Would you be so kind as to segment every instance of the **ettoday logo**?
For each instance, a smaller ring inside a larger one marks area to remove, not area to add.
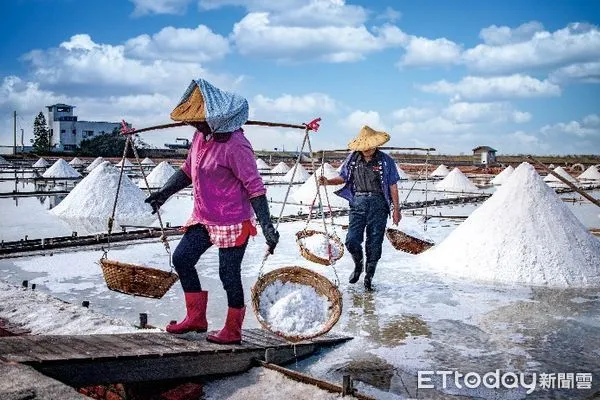
[[[449,382],[459,389],[466,388],[471,389],[475,389],[483,386],[490,389],[513,389],[524,388],[530,395],[536,388],[545,389],[591,389],[592,379],[592,373],[531,373],[531,374],[508,372],[501,373],[498,369],[494,371],[486,373],[482,375],[475,372],[462,373],[458,371],[418,371],[418,388],[425,389],[433,389],[436,387],[432,380],[436,377],[441,377],[442,389],[448,388]]]

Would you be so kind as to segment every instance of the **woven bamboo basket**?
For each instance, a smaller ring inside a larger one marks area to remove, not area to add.
[[[310,251],[304,246],[303,239],[312,236],[316,234],[320,234],[325,235],[325,233],[320,231],[313,230],[309,230],[305,229],[296,233],[296,241],[300,250],[301,255],[308,260],[319,264],[328,266],[332,264],[343,257],[344,251],[344,246],[340,239],[335,235],[329,235],[330,243],[337,248],[338,256],[331,259],[321,257],[314,254]]]
[[[179,278],[177,274],[173,272],[169,272],[149,267],[106,259],[101,259],[100,262],[105,280],[109,289],[118,292],[137,296],[153,298],[162,298],[165,294]]]
[[[340,318],[342,311],[342,297],[338,288],[334,285],[325,277],[308,269],[296,266],[278,268],[262,276],[254,285],[251,290],[252,305],[255,314],[262,327],[278,336],[282,337],[291,342],[297,342],[320,336],[330,331]],[[292,335],[273,329],[264,319],[260,313],[260,296],[264,289],[278,279],[283,283],[290,282],[309,286],[313,287],[320,296],[325,296],[329,301],[330,305],[329,309],[330,311],[329,318],[320,331],[316,333],[305,335]]]
[[[432,247],[436,244],[434,243],[417,238],[407,234],[401,231],[396,229],[388,228],[386,231],[386,236],[389,240],[395,249],[412,254],[419,254]]]

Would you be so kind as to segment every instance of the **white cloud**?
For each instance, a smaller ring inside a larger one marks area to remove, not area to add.
[[[396,120],[401,122],[404,121],[421,121],[429,119],[433,117],[436,113],[436,111],[430,108],[425,108],[407,107],[393,111],[392,117]]]
[[[550,74],[549,78],[552,82],[559,83],[575,82],[594,83],[600,83],[600,62],[591,62],[585,63],[574,64],[558,69]]]
[[[412,36],[410,40],[405,48],[406,52],[401,59],[399,65],[409,67],[454,64],[459,64],[462,50],[461,46],[445,38],[440,38],[432,40],[425,38]]]
[[[251,13],[267,12],[270,16],[271,23],[275,25],[302,27],[337,26],[360,26],[367,20],[368,11],[360,6],[346,4],[344,0],[280,0],[276,1],[254,0],[201,0],[199,4],[201,9],[213,9],[228,6],[241,6]]]
[[[546,125],[539,130],[546,135],[556,135],[565,136],[563,135],[573,136],[581,138],[591,138],[596,141],[598,145],[595,149],[600,148],[600,117],[596,114],[589,114],[580,121],[572,121],[564,123],[563,122],[552,125]]]
[[[239,52],[244,55],[271,58],[281,60],[318,60],[330,62],[344,62],[361,60],[366,54],[402,44],[406,39],[406,35],[395,26],[386,25],[376,28],[371,32],[363,25],[357,27],[347,26],[330,26],[310,28],[306,27],[275,25],[271,20],[269,13],[262,12],[258,13],[250,13],[234,25],[233,32],[231,36]]]
[[[476,103],[458,102],[450,105],[442,111],[442,115],[450,120],[460,123],[476,123],[480,122],[493,123],[505,122],[509,121],[518,123],[527,122],[531,119],[531,115],[526,112],[515,111],[512,105],[507,102],[486,102]]]
[[[457,83],[453,83],[443,80],[420,86],[420,90],[431,93],[444,94],[458,98],[456,99],[479,100],[499,100],[515,98],[527,98],[557,96],[561,95],[561,90],[559,86],[546,80],[542,81],[526,75],[516,74],[511,76],[483,77],[467,76]]]
[[[534,23],[528,28],[531,28],[524,37],[533,32],[533,36],[528,40],[514,42],[514,37],[523,36],[519,29],[523,30],[523,25],[515,30],[498,35],[506,27],[493,29],[483,34],[484,39],[495,45],[481,44],[463,53],[463,59],[468,68],[483,73],[489,74],[508,73],[538,68],[564,66],[575,63],[598,61],[600,57],[600,33],[598,27],[580,23],[571,24],[564,28],[551,33],[547,31],[536,31],[539,27]]]
[[[512,138],[520,143],[525,144],[536,144],[540,143],[540,139],[534,135],[528,134],[523,131],[517,131],[509,135],[509,137]]]
[[[165,27],[157,33],[151,36],[146,34],[130,39],[125,42],[125,56],[146,60],[165,60],[191,62],[205,62],[223,58],[229,51],[229,43],[227,38],[215,33],[204,25],[200,25],[196,29]]]
[[[259,94],[254,97],[251,103],[252,108],[262,111],[266,111],[274,113],[292,113],[303,114],[321,112],[330,113],[335,111],[336,107],[335,101],[327,95],[322,93],[310,93],[302,96],[296,96],[285,94],[277,98],[273,99]]]
[[[494,25],[484,28],[480,32],[480,36],[486,44],[493,46],[503,45],[511,43],[518,43],[530,40],[538,32],[543,31],[544,27],[539,21],[532,21],[523,24],[518,27],[513,29],[506,26],[498,26]]]
[[[75,92],[79,94],[100,95],[107,94],[111,95],[147,93],[157,92],[171,94],[180,94],[193,78],[201,76],[212,81],[221,86],[230,85],[233,79],[210,73],[197,62],[182,62],[166,60],[141,60],[129,58],[123,45],[96,44],[87,34],[73,36],[69,41],[62,43],[58,48],[45,50],[33,50],[22,58],[30,63],[33,76],[43,87],[55,88],[65,93]]]
[[[382,13],[377,16],[377,19],[382,20],[388,21],[391,23],[393,23],[400,19],[402,15],[402,13],[398,11],[393,8],[388,6]]]
[[[381,130],[385,131],[387,127],[378,111],[368,111],[356,110],[351,113],[345,118],[339,121],[340,126],[350,132],[352,137],[357,134],[364,125],[367,125],[376,130]]]
[[[133,14],[135,16],[141,16],[149,14],[183,14],[191,0],[130,0],[135,6]]]

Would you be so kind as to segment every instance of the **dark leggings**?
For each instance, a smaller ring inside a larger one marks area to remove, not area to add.
[[[202,290],[197,271],[195,267],[201,255],[212,246],[208,231],[202,224],[190,226],[183,236],[172,257],[173,264],[179,276],[181,283],[184,292],[197,292]],[[224,248],[219,248],[219,276],[227,294],[228,306],[232,308],[242,308],[244,305],[244,297],[243,288],[241,280],[241,265],[247,244],[247,240],[244,245],[236,247]]]

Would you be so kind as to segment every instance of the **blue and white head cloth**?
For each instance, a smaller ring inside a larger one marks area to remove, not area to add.
[[[204,99],[205,115],[205,120],[213,132],[218,133],[232,132],[242,127],[248,119],[249,113],[249,108],[247,100],[239,95],[221,90],[203,79],[197,79],[192,81],[178,104],[178,106],[187,101],[196,87],[198,88]]]

